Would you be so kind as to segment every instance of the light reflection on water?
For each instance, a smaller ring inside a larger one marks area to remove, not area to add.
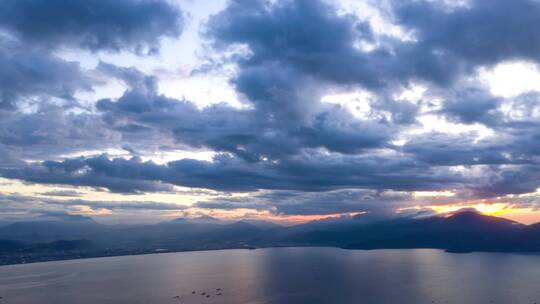
[[[365,251],[345,250],[334,248],[275,248],[252,250],[231,250],[104,258],[0,267],[0,294],[4,303],[228,303],[458,303],[540,303],[540,255],[528,255],[488,253],[452,254],[437,250],[381,250]]]

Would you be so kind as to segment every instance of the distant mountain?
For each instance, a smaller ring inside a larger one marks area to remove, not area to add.
[[[199,217],[192,217],[194,218],[189,217],[177,218],[173,220],[168,222],[169,223],[183,223],[190,222],[188,223],[207,224],[221,224],[225,223],[225,222],[219,219],[209,216],[201,216]]]
[[[19,222],[0,227],[0,239],[7,239],[26,242],[46,242],[58,240],[71,240],[84,238],[105,231],[107,227],[96,222],[90,218],[86,217],[74,217],[72,218],[51,218],[39,219],[34,221],[24,222]]]
[[[275,229],[270,224],[266,225],[260,222],[252,223],[245,221],[233,222],[223,221],[207,217],[202,218],[181,218],[170,221],[149,225],[139,225],[127,227],[119,227],[112,229],[104,236],[95,236],[98,243],[108,247],[115,246],[121,246],[135,248],[143,248],[147,249],[154,248],[173,250],[214,249],[240,246],[249,241],[260,238],[265,231]],[[266,226],[263,228],[258,226]]]
[[[200,218],[182,218],[151,225],[103,225],[86,218],[73,218],[40,220],[33,222],[22,222],[0,227],[0,264],[87,256],[101,256],[173,251],[268,247],[277,246],[333,246],[352,249],[433,248],[456,252],[486,251],[523,252],[540,252],[540,224],[526,226],[506,219],[482,215],[476,212],[464,211],[448,216],[434,216],[422,218],[398,218],[383,220],[364,221],[354,217],[330,218],[294,226],[285,227],[268,222],[248,220],[233,222],[206,217]],[[20,257],[21,251],[29,256]]]
[[[437,248],[455,252],[484,251],[540,251],[540,243],[533,231],[534,227],[524,225],[505,219],[482,215],[478,213],[468,211],[457,213],[448,217],[432,217],[421,219],[401,219],[381,222],[370,225],[360,226],[343,231],[337,231],[330,229],[322,231],[312,231],[296,237],[295,241],[313,244],[338,246],[347,248],[364,249],[393,248]]]

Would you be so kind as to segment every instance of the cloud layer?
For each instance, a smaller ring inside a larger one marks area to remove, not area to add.
[[[503,1],[470,1],[461,5],[450,5],[443,1],[390,1],[383,5],[369,7],[385,20],[382,26],[370,18],[348,11],[338,4],[311,0],[254,1],[230,0],[222,11],[209,17],[195,32],[204,43],[202,57],[209,60],[189,72],[224,76],[237,95],[241,106],[225,102],[204,105],[165,95],[161,89],[164,72],[102,61],[101,53],[157,56],[163,37],[177,39],[184,28],[186,14],[166,1],[135,0],[82,2],[74,1],[7,0],[0,3],[0,46],[0,150],[5,156],[0,163],[0,176],[38,184],[88,186],[120,193],[172,192],[177,186],[210,189],[225,192],[254,192],[246,199],[220,199],[198,202],[194,207],[205,209],[242,209],[265,210],[278,214],[325,214],[362,211],[387,212],[422,202],[411,194],[416,191],[452,191],[456,202],[483,199],[498,201],[505,196],[514,202],[517,195],[534,194],[540,185],[538,160],[540,131],[538,91],[530,91],[507,98],[494,95],[481,77],[481,73],[503,63],[519,61],[536,66],[540,59],[540,36],[534,30],[540,21],[540,4],[534,0]],[[159,162],[142,158],[157,152],[212,151],[214,160],[181,158]],[[79,62],[68,62],[55,51],[66,48],[100,58],[93,69],[82,68]],[[109,82],[122,83],[124,92],[83,102],[79,96],[97,91]],[[108,155],[110,148],[128,151],[121,157]],[[384,27],[399,28],[398,34],[387,32]],[[329,95],[340,101],[332,103],[324,101]],[[354,100],[345,99],[343,92],[356,96]],[[420,89],[419,98],[406,95]]]
[[[181,33],[183,22],[182,15],[179,10],[164,1],[144,0],[121,0],[115,1],[99,0],[90,2],[73,0],[25,0],[21,1],[13,0],[7,0],[0,3],[0,27],[27,43],[36,44],[47,48],[76,47],[93,51],[106,50],[113,51],[130,50],[140,53],[145,52],[149,53],[158,52],[159,37],[175,37]]]

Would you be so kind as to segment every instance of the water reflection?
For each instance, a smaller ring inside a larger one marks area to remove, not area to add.
[[[258,303],[481,303],[540,303],[540,257],[535,255],[495,254],[482,253],[466,254],[451,254],[436,250],[390,250],[354,251],[331,248],[276,248],[274,249],[212,251],[109,258],[0,267],[0,295],[5,303]]]

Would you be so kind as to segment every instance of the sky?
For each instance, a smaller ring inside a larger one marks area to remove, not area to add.
[[[0,223],[65,214],[85,215],[106,223],[140,223],[206,215],[222,218],[248,218],[293,223],[324,218],[360,215],[370,218],[431,215],[469,208],[526,223],[540,222],[540,34],[540,2],[536,0],[383,0],[340,0],[169,0],[4,0],[0,2]]]

